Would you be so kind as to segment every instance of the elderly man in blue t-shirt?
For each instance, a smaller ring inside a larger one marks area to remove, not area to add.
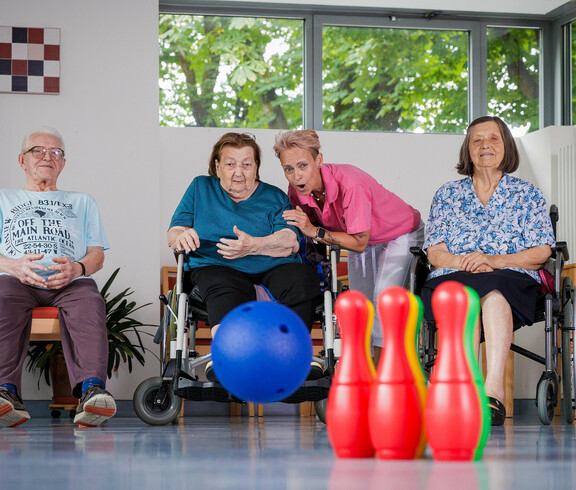
[[[43,128],[26,135],[18,159],[26,175],[26,187],[22,190],[0,189],[0,350],[0,426],[15,427],[30,419],[21,399],[21,377],[29,342],[33,307],[50,306],[59,308],[62,347],[74,396],[81,397],[74,421],[81,426],[98,426],[116,413],[115,399],[105,389],[108,350],[105,305],[95,282],[89,275],[103,268],[104,250],[109,248],[97,205],[92,197],[82,193],[58,190],[57,180],[66,163],[63,138],[52,128]]]

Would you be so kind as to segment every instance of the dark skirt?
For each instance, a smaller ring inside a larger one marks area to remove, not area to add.
[[[480,298],[494,290],[499,290],[511,306],[514,317],[514,328],[524,325],[532,325],[535,319],[537,303],[541,294],[541,285],[527,274],[507,269],[501,269],[492,272],[474,273],[460,271],[436,277],[427,281],[421,292],[421,298],[424,305],[426,319],[433,322],[433,316],[431,304],[431,300],[434,289],[444,282],[449,281],[456,281],[470,287],[476,291]]]

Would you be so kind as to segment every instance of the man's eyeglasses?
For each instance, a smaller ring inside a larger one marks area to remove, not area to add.
[[[51,159],[56,161],[60,161],[65,155],[63,150],[59,148],[47,148],[40,146],[34,146],[25,152],[24,154],[31,153],[35,158],[39,159],[43,159],[47,151],[49,154]]]

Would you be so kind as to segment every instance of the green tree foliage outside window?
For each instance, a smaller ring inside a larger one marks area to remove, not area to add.
[[[160,126],[295,129],[303,127],[304,73],[304,20],[221,16],[160,15]],[[336,26],[326,25],[322,28],[322,108],[323,129],[340,130],[462,133],[469,122],[469,33],[464,30],[409,29]],[[482,113],[498,115],[520,132],[532,131],[539,128],[540,30],[490,27],[487,31],[488,41],[487,63],[488,105]]]
[[[539,121],[540,57],[539,30],[531,29],[503,28],[492,27],[487,29],[488,52],[487,56],[488,70],[488,113],[501,117],[509,125],[514,128],[518,128],[517,134],[533,131],[539,129]]]
[[[468,125],[468,31],[454,31],[326,26],[323,31],[323,112],[324,128],[333,129],[461,133]]]
[[[186,126],[248,128],[297,128],[303,125],[303,20],[215,16],[160,15],[160,126]]]

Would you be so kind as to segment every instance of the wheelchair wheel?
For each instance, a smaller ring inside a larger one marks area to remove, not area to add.
[[[150,425],[164,425],[179,419],[180,410],[182,402],[182,399],[174,394],[172,386],[171,385],[163,402],[159,405],[156,401],[156,396],[162,384],[162,377],[154,377],[144,380],[137,388],[133,397],[133,403],[134,409],[137,415],[141,420]]]
[[[574,351],[574,309],[572,284],[570,278],[564,278],[562,286],[562,303],[563,314],[562,337],[562,349],[561,353],[562,359],[562,375],[563,397],[563,404],[565,416],[567,423],[571,423],[575,421],[576,381]]]
[[[555,404],[554,395],[554,386],[551,379],[544,378],[538,383],[537,394],[537,405],[539,417],[542,424],[546,425],[550,425],[554,415]]]
[[[321,422],[326,423],[326,416],[327,398],[323,398],[325,399],[315,401],[314,404],[315,410],[317,415]]]

